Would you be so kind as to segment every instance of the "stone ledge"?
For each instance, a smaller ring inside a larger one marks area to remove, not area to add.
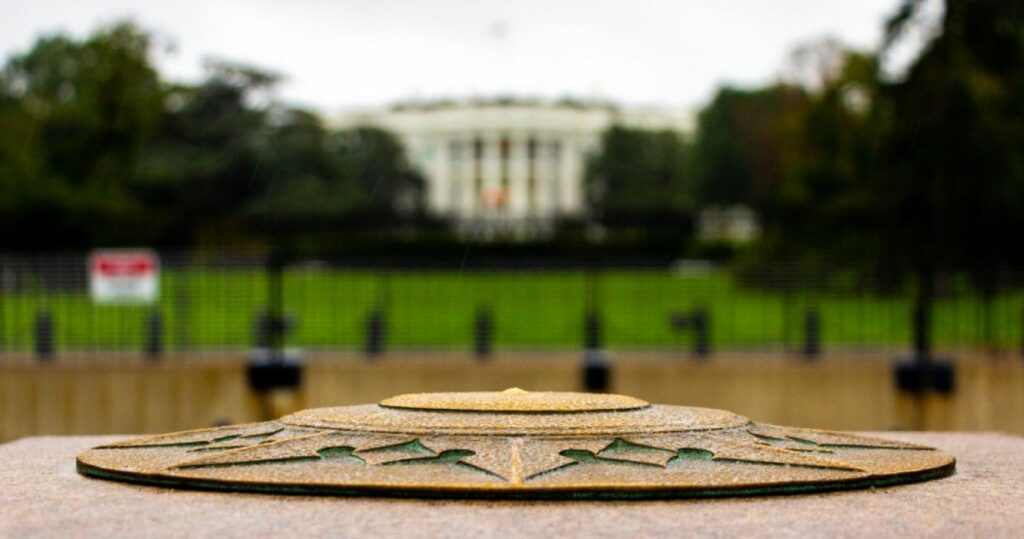
[[[1024,438],[1002,434],[930,433],[870,433],[937,447],[957,456],[957,472],[953,477],[931,482],[865,491],[752,498],[634,502],[514,502],[305,497],[194,492],[135,486],[84,478],[76,474],[74,458],[77,452],[121,437],[29,437],[0,447],[0,537],[50,536],[99,537],[183,536],[200,537],[265,536],[395,537],[446,536],[644,537],[715,536],[961,536],[1008,537],[1024,535]]]

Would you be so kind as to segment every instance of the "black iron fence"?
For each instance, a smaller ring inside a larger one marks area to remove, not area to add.
[[[463,260],[281,260],[279,289],[267,257],[256,254],[223,255],[160,253],[159,297],[151,303],[102,303],[91,295],[86,255],[0,256],[0,354],[49,356],[87,352],[126,351],[156,356],[186,351],[237,350],[270,346],[279,335],[284,347],[362,351],[370,355],[395,350],[463,350],[486,356],[496,351],[599,348],[681,350],[701,356],[734,349],[783,350],[812,357],[830,350],[868,349],[906,350],[912,342],[913,289],[878,291],[838,281],[824,284],[797,270],[773,269],[770,276],[745,273],[741,280],[730,268],[694,261],[652,266],[635,260],[628,264],[578,260],[475,259],[467,254]],[[963,278],[949,277],[942,281],[931,324],[936,348],[1020,349],[1024,336],[1024,289],[1008,283],[987,296],[978,295]]]

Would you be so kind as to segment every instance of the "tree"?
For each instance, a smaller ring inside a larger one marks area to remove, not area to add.
[[[886,254],[907,268],[926,274],[940,269],[970,271],[982,281],[995,269],[1020,264],[1022,240],[1010,231],[1018,227],[1024,207],[1024,85],[1024,2],[1017,0],[948,0],[939,35],[928,45],[903,80],[890,85],[887,95],[894,121],[884,141],[886,176],[872,185],[872,194],[879,200],[881,220],[894,232],[885,243]],[[889,28],[893,40],[921,3],[907,1]]]
[[[334,152],[343,159],[347,168],[354,177],[361,199],[358,204],[372,213],[388,216],[412,216],[421,210],[425,186],[424,178],[410,165],[401,142],[390,132],[374,127],[359,127],[334,134],[331,144]]]
[[[318,220],[342,217],[356,210],[366,199],[355,179],[354,168],[335,148],[334,135],[327,131],[316,116],[303,110],[289,109],[275,114],[273,131],[269,135],[267,146],[261,162],[261,176],[267,178],[260,194],[254,197],[248,207],[249,218],[271,226],[275,221]]]
[[[138,236],[143,212],[125,187],[125,180],[136,172],[144,142],[158,129],[163,95],[158,76],[149,59],[150,40],[146,34],[131,24],[123,23],[102,29],[81,43],[58,35],[39,40],[29,52],[9,59],[0,76],[0,115],[8,130],[4,134],[20,134],[19,138],[9,140],[3,153],[11,156],[3,182],[14,205],[5,208],[4,221],[12,225],[2,239],[7,246],[24,248],[59,247],[87,244],[101,238],[131,239]]]
[[[847,269],[877,255],[876,203],[867,188],[878,174],[878,137],[886,127],[885,107],[878,106],[881,91],[875,56],[843,50],[840,65],[826,76],[814,77],[817,91],[807,93],[806,100],[797,115],[795,125],[783,142],[789,160],[778,187],[772,194],[764,215],[765,228],[761,256],[774,264],[784,261],[813,266],[819,271]]]
[[[994,296],[1000,269],[1022,266],[1024,242],[1016,232],[1024,212],[1024,64],[1024,0],[947,0],[939,34],[925,49],[903,80],[892,84],[887,93],[894,120],[884,142],[885,184],[872,183],[872,194],[879,202],[879,221],[891,231],[883,243],[882,256],[916,274],[918,285],[916,347],[921,357],[929,357],[928,329],[936,274],[943,271],[967,271],[986,299]],[[896,40],[923,5],[920,1],[906,0],[888,26],[890,44]]]
[[[691,208],[692,187],[687,172],[688,144],[680,134],[672,131],[651,131],[614,125],[602,134],[600,150],[587,162],[586,177],[588,204],[592,212],[600,218],[619,216],[680,212]]]
[[[807,101],[807,95],[801,88],[779,84],[768,88],[752,90],[724,88],[719,91],[710,105],[701,111],[698,119],[697,136],[693,151],[693,178],[695,186],[695,200],[698,206],[744,204],[762,212],[771,204],[777,188],[781,185],[791,158],[790,149],[802,110]]]
[[[270,129],[268,123],[269,105],[253,106],[261,94],[269,92],[277,80],[276,76],[250,67],[218,62],[207,65],[208,77],[202,84],[194,87],[180,86],[169,89],[163,116],[163,128],[147,147],[144,166],[133,188],[153,211],[149,218],[158,223],[161,231],[158,242],[163,244],[188,245],[203,241],[223,244],[244,233],[244,210],[251,198],[265,192],[270,181],[262,165],[263,155],[267,152]]]
[[[418,212],[423,182],[406,160],[400,141],[383,131],[366,128],[331,134],[312,113],[279,104],[273,96],[279,76],[253,67],[225,62],[209,62],[206,79],[198,85],[169,84],[161,80],[149,57],[150,37],[131,23],[120,23],[101,29],[83,41],[57,35],[39,40],[29,52],[12,57],[0,72],[0,180],[0,240],[6,248],[41,250],[129,244],[181,247],[200,245],[224,246],[243,241],[264,242],[264,234],[279,220],[310,216],[343,217],[359,214],[379,220]]]

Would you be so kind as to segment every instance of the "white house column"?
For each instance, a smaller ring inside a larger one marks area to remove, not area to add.
[[[478,204],[481,209],[480,213],[485,215],[497,213],[497,209],[491,205],[495,201],[491,197],[498,192],[501,182],[500,138],[495,134],[485,134],[483,141],[483,154],[481,191],[478,195]]]
[[[560,168],[559,164],[564,150],[558,138],[554,136],[545,136],[538,139],[537,166],[537,180],[534,193],[536,213],[538,217],[545,218],[550,217],[557,204],[555,188],[559,180]]]
[[[452,181],[451,173],[450,140],[446,137],[438,137],[432,142],[434,146],[433,157],[434,158],[432,180],[430,187],[429,199],[431,208],[435,213],[442,213],[449,209],[451,198],[450,194]]]
[[[529,203],[528,182],[529,165],[527,151],[527,136],[522,133],[518,133],[510,138],[509,184],[508,203],[510,217],[521,218],[527,216]]]
[[[562,141],[561,158],[558,189],[559,195],[558,210],[563,213],[576,213],[581,209],[582,181],[582,154],[579,142],[573,137],[565,137]]]
[[[460,173],[459,175],[461,199],[459,209],[459,217],[466,218],[473,216],[478,199],[478,194],[475,187],[476,177],[476,161],[474,153],[474,140],[472,136],[458,138],[460,161]]]

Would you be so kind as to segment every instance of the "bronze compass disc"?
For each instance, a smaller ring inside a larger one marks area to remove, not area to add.
[[[627,396],[572,393],[533,393],[513,389],[505,392],[418,394],[395,396],[378,404],[305,410],[274,421],[138,438],[95,448],[78,455],[78,471],[87,476],[138,483],[186,488],[281,493],[431,497],[542,498],[642,498],[753,495],[862,488],[933,479],[953,474],[955,458],[930,447],[839,432],[773,426],[722,410],[654,405]]]

